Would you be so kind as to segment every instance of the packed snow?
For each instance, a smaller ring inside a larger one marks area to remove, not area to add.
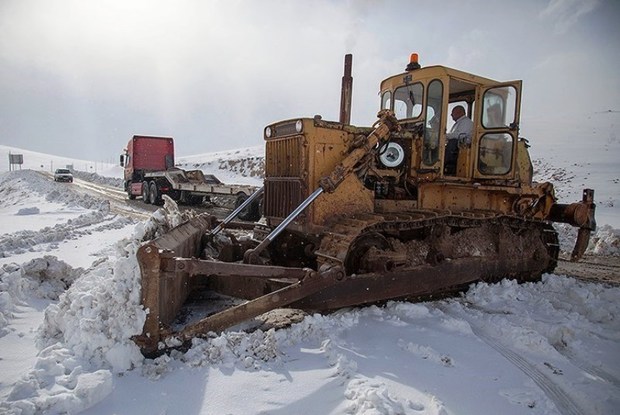
[[[49,166],[94,165],[1,146],[0,151],[25,154],[23,170],[0,173],[0,414],[188,414],[501,414],[613,414],[620,406],[620,287],[584,281],[558,274],[546,274],[540,283],[517,284],[509,280],[496,284],[477,283],[460,297],[422,303],[390,302],[384,305],[345,309],[328,315],[312,314],[286,328],[245,331],[230,330],[204,339],[195,339],[188,351],[175,351],[152,360],[143,357],[131,337],[140,333],[147,313],[140,304],[139,271],[135,255],[140,244],[180,222],[183,216],[170,201],[144,221],[114,213],[106,199],[82,192],[77,184],[53,182]],[[555,152],[555,160],[534,159],[538,177],[554,181],[563,193],[558,196],[578,200],[583,184],[603,195],[603,217],[587,251],[592,255],[620,256],[619,167],[588,161],[592,174],[581,175],[581,167],[562,164],[563,156]],[[252,148],[178,159],[183,168],[199,168],[229,182],[259,184],[263,148]],[[100,164],[95,171],[77,172],[75,178],[120,187],[120,167]],[[563,250],[570,250],[575,233],[560,226]],[[616,155],[620,144],[610,143]]]

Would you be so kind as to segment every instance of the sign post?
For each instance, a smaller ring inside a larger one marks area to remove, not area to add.
[[[9,153],[9,171],[15,170],[15,166],[19,165],[19,169],[21,170],[21,166],[23,163],[23,155],[21,154],[13,154]]]

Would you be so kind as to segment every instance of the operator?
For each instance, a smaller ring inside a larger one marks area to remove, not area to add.
[[[466,115],[464,107],[460,105],[453,107],[451,114],[452,118],[455,122],[455,123],[452,127],[450,132],[445,135],[448,140],[452,139],[456,139],[467,144],[471,144],[471,137],[473,126],[473,122]]]

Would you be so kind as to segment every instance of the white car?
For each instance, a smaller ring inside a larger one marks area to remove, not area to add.
[[[54,181],[59,182],[68,182],[72,183],[73,181],[73,176],[70,170],[68,169],[56,169],[55,173],[54,174]]]

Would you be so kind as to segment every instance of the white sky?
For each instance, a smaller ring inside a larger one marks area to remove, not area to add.
[[[527,120],[543,116],[571,115],[577,122],[582,112],[620,110],[620,4],[617,0],[431,1],[420,0],[350,1],[135,0],[0,0],[0,144],[76,158],[114,162],[132,134],[170,135],[176,138],[177,155],[181,156],[262,144],[262,127],[276,120],[320,114],[326,119],[337,120],[344,53],[352,53],[354,83],[352,124],[372,125],[379,105],[377,94],[380,80],[403,71],[411,52],[419,52],[422,65],[444,64],[499,80],[524,79],[523,128],[527,130]],[[537,131],[524,131],[529,139]]]

